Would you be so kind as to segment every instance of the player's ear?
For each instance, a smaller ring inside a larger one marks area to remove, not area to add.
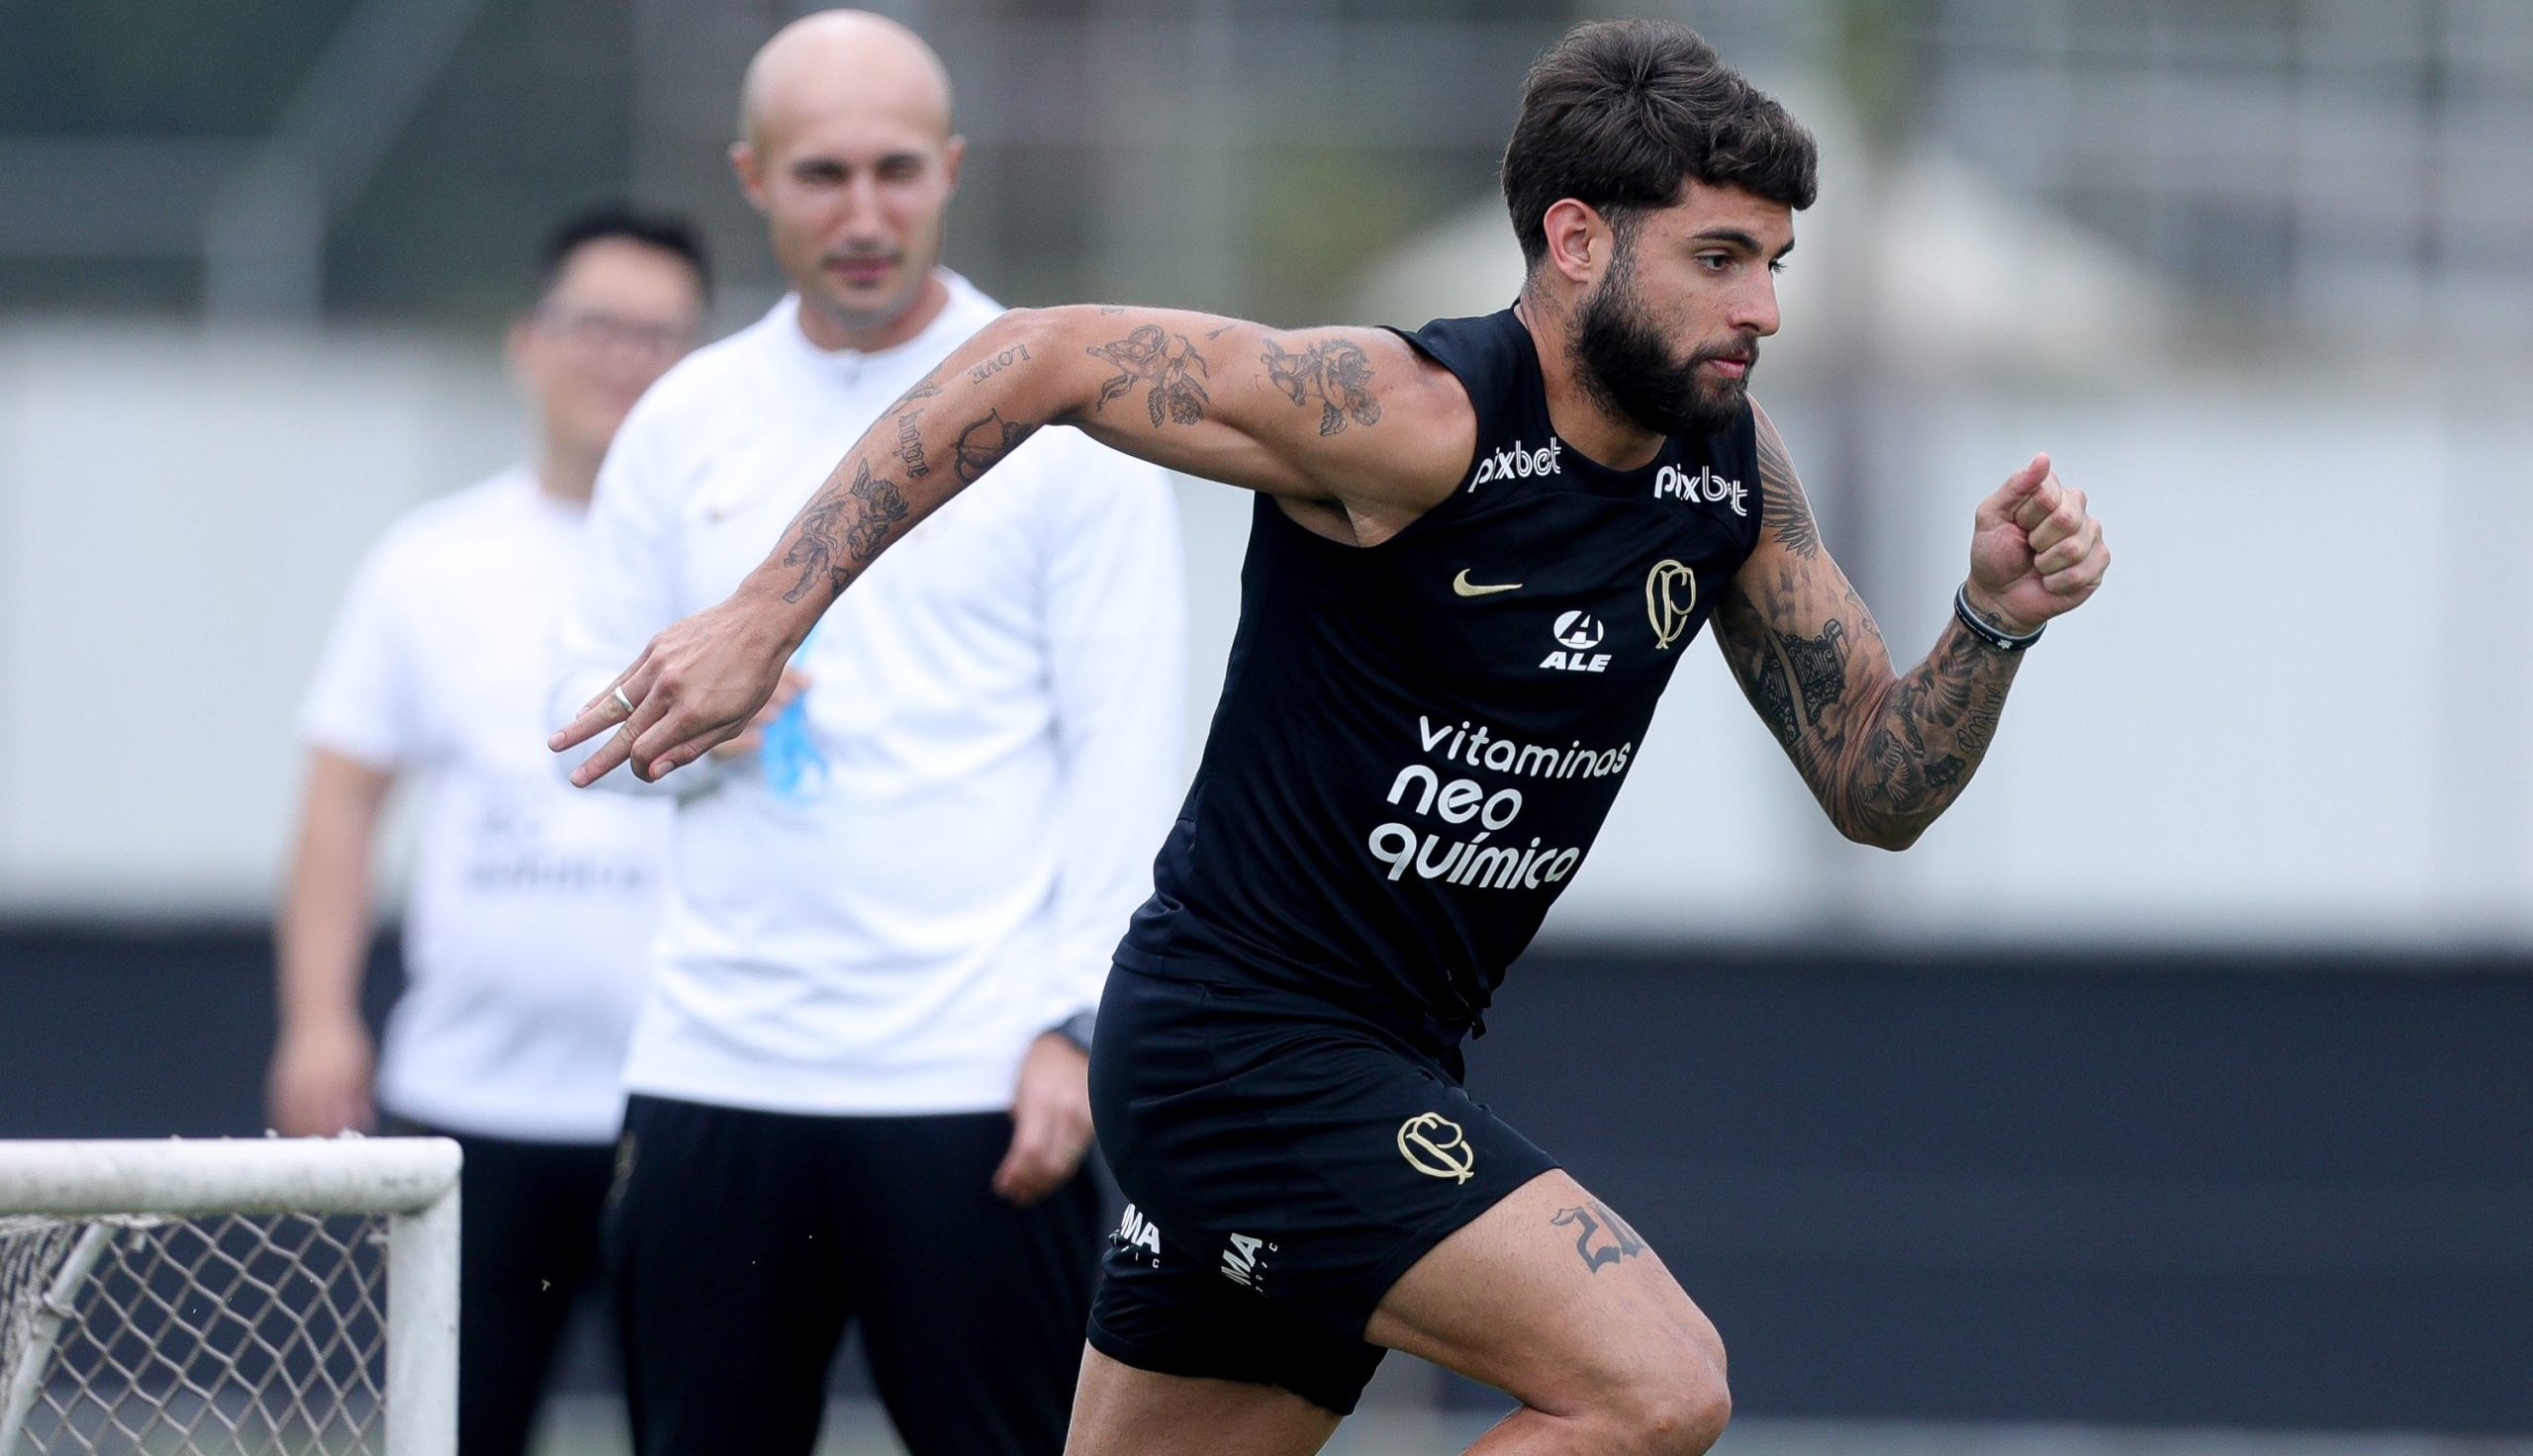
[[[744,139],[731,143],[728,152],[729,159],[744,194],[751,206],[761,213],[765,212],[767,207],[761,162],[751,143]]]
[[[958,184],[966,147],[965,136],[954,135],[947,138],[943,151],[943,165],[947,193],[955,194]]]
[[[1548,262],[1557,273],[1573,283],[1587,285],[1596,281],[1612,259],[1614,234],[1606,220],[1592,206],[1568,197],[1549,206],[1543,219]]]

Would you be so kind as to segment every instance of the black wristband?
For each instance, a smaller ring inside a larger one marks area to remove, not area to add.
[[[2026,634],[2018,635],[2008,633],[1982,618],[1968,601],[1966,583],[1957,590],[1954,605],[1956,616],[1975,636],[1994,650],[2009,653],[2020,651],[2038,640],[2045,630],[2046,623]]]

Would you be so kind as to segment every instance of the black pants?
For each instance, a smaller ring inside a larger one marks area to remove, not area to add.
[[[453,1138],[462,1147],[458,1383],[458,1449],[462,1456],[521,1456],[572,1309],[601,1273],[600,1228],[616,1153],[611,1145],[514,1141],[418,1127],[413,1131]]]
[[[636,1450],[643,1456],[807,1456],[816,1440],[830,1367],[848,1321],[859,1320],[876,1387],[910,1456],[1056,1456],[1063,1448],[1100,1242],[1100,1197],[1093,1179],[1079,1176],[1026,1211],[994,1197],[988,1181],[1008,1146],[1012,1124],[1002,1113],[908,1117],[813,1117],[721,1108],[636,1095],[628,1106],[622,1173],[608,1219],[608,1257],[618,1300]]]

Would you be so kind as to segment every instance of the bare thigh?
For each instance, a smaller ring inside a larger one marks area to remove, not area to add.
[[[1695,1433],[1708,1426],[1720,1432],[1726,1410],[1724,1347],[1713,1325],[1635,1231],[1561,1170],[1537,1177],[1438,1245],[1394,1285],[1366,1326],[1367,1340],[1438,1363],[1510,1394],[1527,1407],[1476,1450],[1604,1449],[1601,1439],[1530,1441],[1523,1432],[1619,1430],[1606,1449],[1702,1450]]]
[[[1339,1416],[1277,1386],[1166,1375],[1129,1366],[1086,1346],[1066,1448],[1070,1456],[1313,1456],[1337,1428]]]

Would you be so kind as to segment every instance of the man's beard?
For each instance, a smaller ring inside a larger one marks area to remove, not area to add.
[[[1570,347],[1583,385],[1598,404],[1648,430],[1667,435],[1696,436],[1721,432],[1736,424],[1747,404],[1746,375],[1706,388],[1696,372],[1703,362],[1719,358],[1744,359],[1755,366],[1757,339],[1744,334],[1728,343],[1701,347],[1684,364],[1674,361],[1666,338],[1652,321],[1636,290],[1633,261],[1623,255],[1599,288],[1582,303]]]

